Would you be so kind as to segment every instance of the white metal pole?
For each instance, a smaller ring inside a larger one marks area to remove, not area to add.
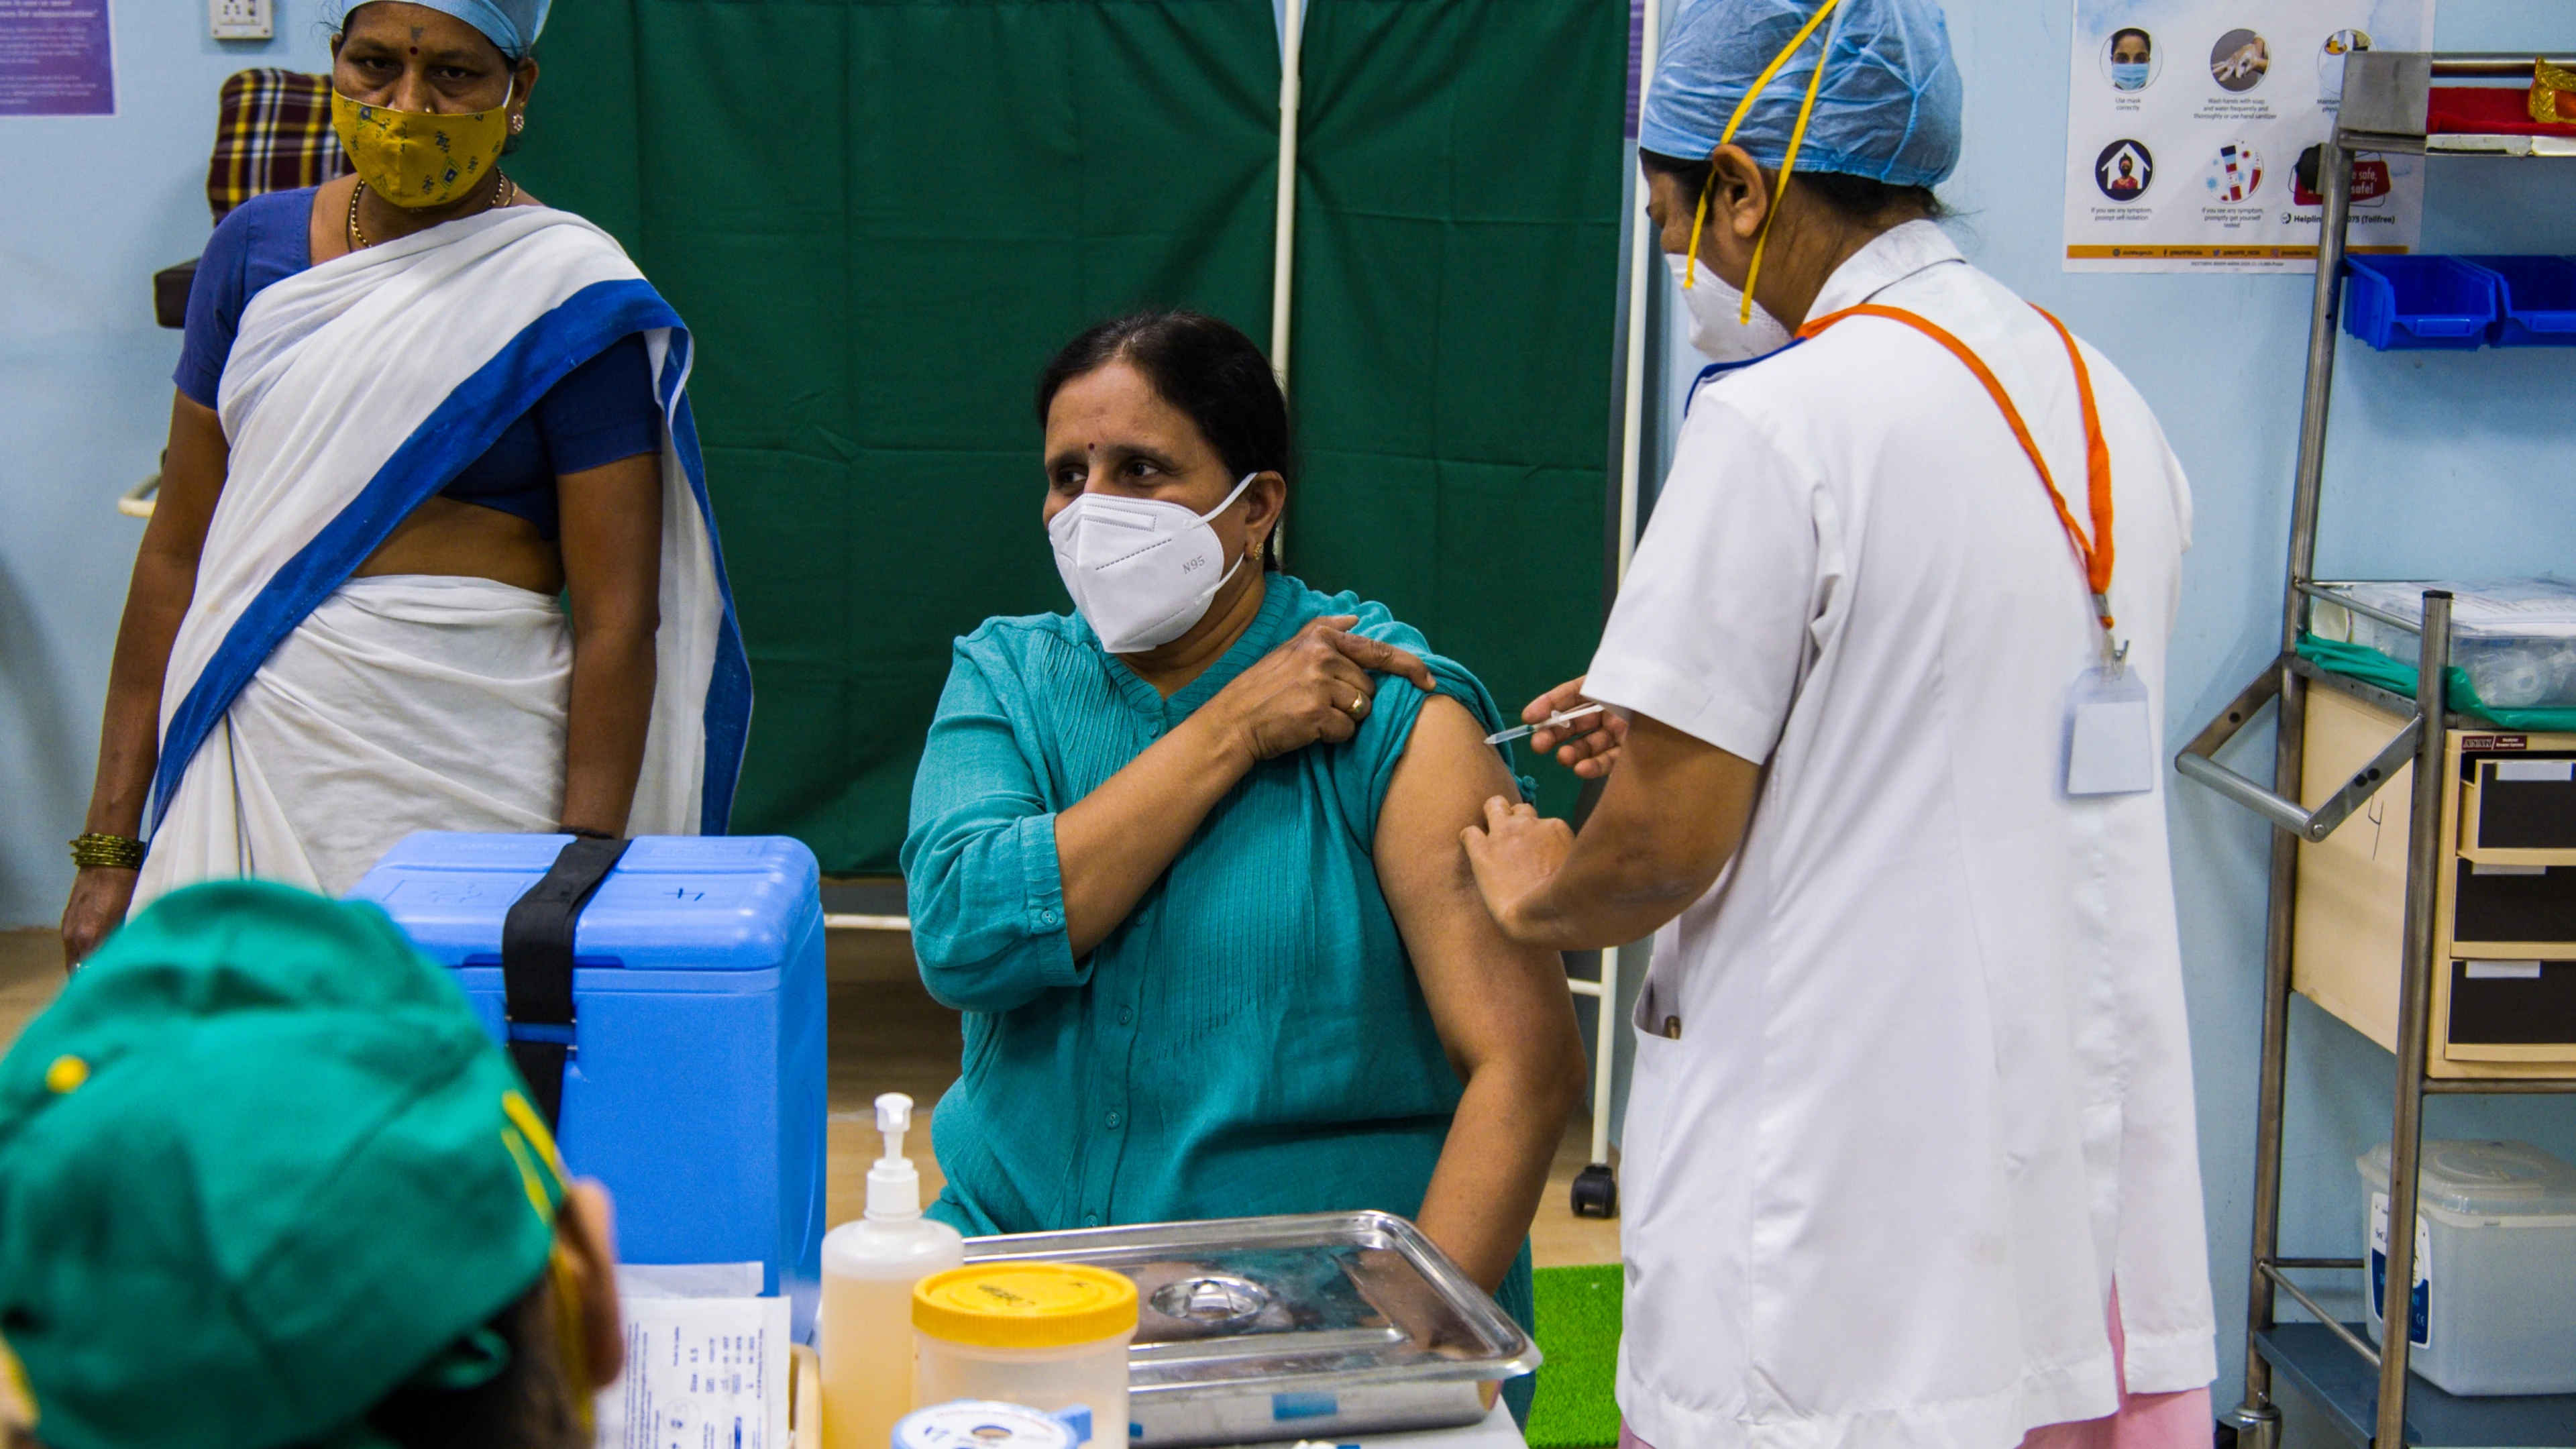
[[[1594,1076],[1589,1163],[1607,1163],[1610,1143],[1610,1109],[1613,1093],[1613,1063],[1620,1015],[1617,1009],[1620,948],[1612,946],[1600,952],[1600,988],[1596,1006],[1596,1036],[1594,1052]]]
[[[1647,189],[1641,172],[1631,176],[1635,199],[1629,265],[1628,311],[1616,581],[1622,585],[1634,552],[1643,453],[1643,398],[1648,379],[1646,336],[1653,271],[1659,249],[1646,208]],[[1617,1006],[1621,951],[1615,946],[1602,949],[1596,1015],[1590,1162],[1608,1163],[1614,1056],[1620,1017]],[[1645,98],[1659,56],[1661,0],[1642,0],[1637,107],[1642,122]]]
[[[1634,552],[1643,452],[1643,401],[1648,378],[1646,338],[1653,269],[1659,250],[1647,210],[1648,189],[1641,173],[1631,175],[1635,199],[1629,265],[1629,287],[1616,582],[1622,583]],[[1659,55],[1661,0],[1643,0],[1637,105],[1642,125],[1645,97]]]
[[[1279,96],[1280,121],[1275,204],[1273,299],[1269,360],[1284,396],[1289,384],[1299,114],[1301,103],[1301,55],[1304,0],[1281,0],[1281,80]],[[1274,556],[1285,566],[1285,516],[1273,528],[1270,546]]]
[[[1270,360],[1284,392],[1288,384],[1290,348],[1299,111],[1301,99],[1300,59],[1304,0],[1282,0],[1280,113],[1274,241],[1274,276]]]

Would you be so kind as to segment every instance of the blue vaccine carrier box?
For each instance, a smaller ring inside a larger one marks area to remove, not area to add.
[[[764,1291],[790,1297],[795,1337],[807,1338],[819,1293],[819,1249],[825,1229],[827,995],[817,861],[803,843],[784,837],[672,837],[635,838],[581,910],[573,935],[573,1028],[563,1076],[558,1146],[574,1175],[599,1179],[613,1196],[620,1258],[634,1264],[762,1263]],[[431,958],[453,970],[494,1040],[508,1041],[501,950],[505,917],[573,837],[426,832],[401,840],[349,894],[382,907]]]

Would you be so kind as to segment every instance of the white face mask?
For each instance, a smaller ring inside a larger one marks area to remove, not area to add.
[[[1242,559],[1225,568],[1224,546],[1208,522],[1234,504],[1257,474],[1247,474],[1216,508],[1203,515],[1172,501],[1083,493],[1057,513],[1047,526],[1059,573],[1080,614],[1112,654],[1140,653],[1178,638],[1203,618],[1222,585],[1241,567]]]
[[[1745,296],[1705,266],[1698,267],[1695,281],[1680,294],[1692,318],[1689,342],[1697,350],[1717,363],[1740,363],[1763,357],[1790,344],[1791,333],[1757,302],[1753,305],[1750,324],[1740,321]],[[1665,257],[1678,287],[1687,279],[1688,254],[1666,253]]]

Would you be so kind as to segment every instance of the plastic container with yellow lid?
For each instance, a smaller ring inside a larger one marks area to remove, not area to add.
[[[1088,1449],[1124,1449],[1128,1442],[1128,1349],[1139,1322],[1139,1295],[1133,1280],[1113,1271],[1070,1263],[1006,1262],[976,1263],[926,1277],[914,1288],[912,1308],[917,1347],[914,1403],[933,1404],[962,1399],[993,1400],[1030,1406],[1065,1418]]]

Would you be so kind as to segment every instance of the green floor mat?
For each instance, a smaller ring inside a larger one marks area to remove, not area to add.
[[[1536,1337],[1544,1357],[1525,1434],[1531,1449],[1602,1449],[1616,1444],[1620,1420],[1613,1392],[1622,1319],[1622,1268],[1616,1264],[1539,1269],[1534,1276]]]

